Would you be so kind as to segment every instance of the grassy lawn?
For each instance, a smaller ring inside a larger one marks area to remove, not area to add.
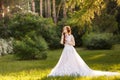
[[[45,60],[30,60],[22,61],[16,60],[14,56],[12,55],[8,55],[0,57],[0,80],[120,80],[120,78],[119,76],[109,77],[102,76],[102,77],[71,77],[67,76],[61,77],[47,77],[47,75],[56,64],[61,54],[62,50],[63,49],[60,49],[56,50],[50,50],[48,53],[48,58]],[[78,53],[80,54],[80,55],[91,68],[97,70],[112,71],[116,71],[120,72],[120,45],[116,45],[110,50],[86,50],[82,48],[76,48]]]

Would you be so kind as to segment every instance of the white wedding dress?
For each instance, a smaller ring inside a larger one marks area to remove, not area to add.
[[[66,36],[66,44],[65,43],[64,48],[61,56],[57,64],[52,70],[48,76],[66,76],[64,75],[71,76],[108,76],[119,75],[119,73],[117,72],[111,72],[103,71],[93,70],[90,68],[88,66],[78,54],[73,46],[68,44],[67,43],[70,43],[68,42],[72,40],[70,39],[74,36],[70,35],[67,35],[69,36]]]

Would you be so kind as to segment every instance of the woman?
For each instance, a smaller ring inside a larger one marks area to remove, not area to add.
[[[75,41],[73,35],[71,34],[71,30],[70,26],[65,26],[63,29],[62,35],[60,43],[64,45],[64,48],[61,56],[57,64],[52,70],[50,74],[47,76],[66,76],[64,75],[71,76],[102,76],[106,75],[107,76],[117,75],[120,73],[115,72],[111,72],[101,71],[93,70],[90,68],[88,66],[78,54],[73,46],[75,46]]]

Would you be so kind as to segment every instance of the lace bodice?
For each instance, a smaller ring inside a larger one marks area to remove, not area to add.
[[[65,44],[66,44],[70,45],[75,46],[75,42],[74,38],[72,34],[68,35],[68,33],[65,37]],[[61,44],[63,44],[63,36],[62,34],[61,40]]]
[[[72,35],[66,35],[65,38],[65,44],[69,44],[70,43],[72,39]]]

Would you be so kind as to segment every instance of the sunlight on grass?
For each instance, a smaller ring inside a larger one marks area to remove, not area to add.
[[[95,56],[88,58],[91,59],[97,59],[97,58],[105,56],[105,54],[98,54],[100,55],[95,55]]]
[[[103,77],[74,77],[70,76],[56,77],[47,77],[47,73],[48,74],[50,70],[33,70],[29,71],[24,71],[15,73],[11,73],[4,75],[0,75],[0,80],[99,80],[97,79],[102,80],[115,80],[120,79],[120,77],[115,76],[111,77],[101,76]]]
[[[60,55],[61,55],[62,49],[57,49],[59,50],[50,50],[48,53],[48,58],[45,60],[26,60],[22,61],[16,60],[16,58],[12,55],[8,55],[0,57],[0,80],[120,80],[120,76],[114,76],[108,77],[104,76],[98,77],[79,77],[81,76],[74,77],[70,76],[56,77],[47,77],[47,76],[51,70],[56,64],[59,59]],[[115,71],[120,72],[120,51],[119,49],[115,50],[116,49],[110,50],[86,50],[79,48],[76,49],[80,56],[83,58],[90,68],[97,70],[108,71]],[[118,44],[117,46],[119,47]]]
[[[29,71],[24,71],[12,73],[9,73],[5,75],[0,75],[0,80],[34,80],[41,79],[47,75],[50,70],[31,70]]]

